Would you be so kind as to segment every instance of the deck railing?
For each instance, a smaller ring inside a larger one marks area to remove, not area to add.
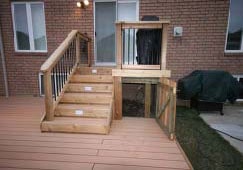
[[[161,78],[157,88],[157,104],[156,119],[159,124],[164,128],[167,133],[170,139],[173,140],[175,137],[175,129],[176,109],[176,82],[173,81],[166,78]]]
[[[69,81],[70,77],[74,72],[79,63],[83,60],[85,60],[86,64],[90,65],[90,38],[76,30],[72,30],[67,37],[53,53],[46,61],[41,67],[41,71],[44,76],[44,82],[45,102],[46,116],[46,120],[54,120],[54,112],[55,108],[60,100],[61,97]],[[82,51],[86,51],[86,54]],[[81,45],[86,44],[88,45]]]
[[[166,60],[167,38],[167,32],[169,21],[150,21],[128,22],[116,22],[116,44],[117,68],[122,69],[144,69],[155,70],[153,69],[162,70],[166,70]]]

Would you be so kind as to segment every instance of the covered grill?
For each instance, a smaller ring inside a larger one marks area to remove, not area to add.
[[[243,88],[241,84],[228,72],[215,70],[214,71],[196,70],[187,76],[183,78],[178,81],[178,97],[187,100],[191,100],[191,107],[195,107],[197,109],[201,111],[218,110],[222,113],[223,103],[227,100],[233,104],[239,96]]]

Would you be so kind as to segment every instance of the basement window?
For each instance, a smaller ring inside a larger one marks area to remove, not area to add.
[[[231,0],[230,3],[230,8],[228,21],[228,25],[227,34],[225,51],[228,52],[243,52],[243,11],[242,13],[243,5],[243,1],[241,0]]]
[[[43,2],[13,2],[12,5],[12,15],[13,19],[14,35],[15,51],[20,52],[46,52],[47,50],[46,32],[45,23],[44,6]]]

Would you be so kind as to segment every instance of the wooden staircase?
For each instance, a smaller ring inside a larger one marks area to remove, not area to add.
[[[110,68],[78,67],[72,76],[71,76],[66,88],[59,102],[54,111],[54,121],[43,121],[41,125],[41,131],[58,132],[86,133],[105,134],[109,133],[110,126],[112,118],[113,106],[113,81]]]

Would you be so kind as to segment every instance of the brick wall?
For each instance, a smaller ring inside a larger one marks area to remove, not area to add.
[[[233,55],[224,53],[225,38],[227,26],[228,14],[229,0],[146,0],[140,0],[140,18],[145,15],[155,15],[160,17],[160,19],[168,19],[172,22],[169,28],[169,36],[167,62],[167,68],[172,70],[172,75],[174,79],[178,79],[196,69],[221,69],[229,71],[234,74],[243,74],[243,54],[237,54]],[[41,65],[63,40],[72,29],[77,29],[84,33],[86,33],[93,38],[93,6],[92,1],[87,9],[81,9],[76,7],[76,0],[60,0],[56,1],[50,0],[42,0],[45,4],[46,27],[47,37],[48,53],[44,54],[34,53],[14,53],[14,46],[11,7],[10,0],[2,0],[0,4],[0,19],[2,26],[3,35],[9,84],[10,95],[29,94],[39,95],[38,78],[39,69]],[[175,38],[172,36],[173,30],[173,26],[183,26],[183,36],[180,38]],[[1,81],[1,73],[0,76]]]
[[[0,4],[0,19],[2,26],[4,46],[5,46],[5,52],[9,86],[10,95],[19,95],[23,94],[38,95],[39,91],[38,76],[39,70],[42,64],[51,54],[66,37],[72,29],[77,29],[84,33],[86,33],[90,36],[94,35],[93,34],[93,12],[92,1],[88,9],[83,9],[85,10],[76,7],[76,0],[60,0],[56,1],[50,0],[44,0],[45,10],[48,53],[18,53],[14,52],[14,38],[12,22],[11,5],[11,1],[7,0],[2,0]],[[0,90],[2,89],[0,84]]]
[[[239,73],[237,74],[243,73],[243,54],[225,54],[224,51],[227,27],[229,6],[229,0],[153,0],[140,0],[140,18],[145,15],[155,15],[162,19],[169,19],[171,22],[169,29],[168,51],[167,56],[167,68],[172,70],[172,76],[176,79],[180,78],[196,69],[220,69],[228,71],[234,74]],[[173,37],[173,26],[183,26],[183,36],[180,38]]]

